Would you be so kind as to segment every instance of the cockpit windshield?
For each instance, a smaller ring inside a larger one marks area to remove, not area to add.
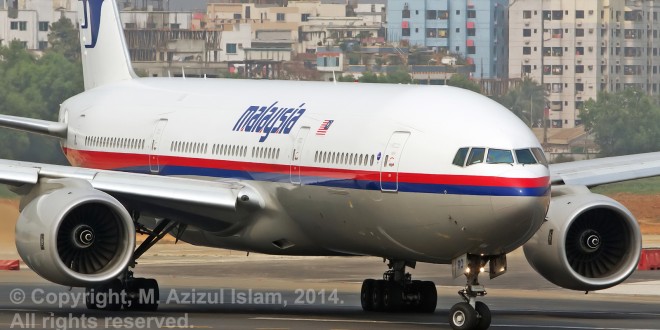
[[[496,149],[488,149],[487,163],[492,164],[504,163],[509,164],[513,164],[514,160],[512,154],[510,150]]]
[[[536,164],[537,162],[532,153],[529,149],[519,149],[515,150],[516,157],[519,164]]]
[[[479,147],[462,147],[456,153],[452,163],[457,166],[462,167],[483,163],[490,164],[520,164],[524,165],[537,164],[541,164],[547,167],[548,163],[543,152],[540,148],[527,148],[511,150]]]

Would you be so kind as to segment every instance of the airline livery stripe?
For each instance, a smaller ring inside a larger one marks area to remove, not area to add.
[[[529,178],[510,178],[500,177],[408,173],[398,173],[398,190],[404,192],[505,196],[542,196],[549,192],[549,177]],[[179,175],[221,177],[273,182],[287,183],[291,182],[291,165],[228,161],[166,156],[159,156],[158,161],[161,175]],[[380,190],[380,171],[367,171],[313,167],[300,167],[300,179],[303,184],[351,189]],[[141,154],[127,154],[83,151],[67,149],[70,159],[76,160],[76,166],[144,173],[150,173],[149,156]],[[382,180],[389,187],[395,187],[396,176]]]

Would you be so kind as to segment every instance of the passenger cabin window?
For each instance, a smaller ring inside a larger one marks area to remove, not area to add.
[[[529,149],[517,149],[519,150],[515,150],[516,158],[518,163],[523,164],[536,164],[537,162],[534,157],[532,153]]]
[[[469,148],[465,147],[466,148],[460,148],[457,152],[454,158],[453,163],[455,165],[462,167],[465,165],[465,161]]]
[[[513,164],[514,162],[512,154],[510,150],[494,149],[488,149],[487,163],[492,164],[499,164],[504,163],[509,164]]]
[[[469,155],[468,160],[466,165],[468,166],[470,165],[482,163],[485,153],[485,148],[472,148]]]

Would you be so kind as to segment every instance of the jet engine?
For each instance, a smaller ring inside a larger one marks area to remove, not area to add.
[[[553,187],[552,197],[546,221],[537,232],[524,246],[524,252],[528,261],[535,270],[549,281],[559,286],[569,289],[587,291],[605,289],[621,283],[636,269],[641,251],[641,235],[638,223],[632,214],[624,206],[608,197],[592,193],[586,187],[572,186],[563,186],[557,188]]]
[[[110,195],[95,189],[87,181],[71,179],[46,179],[37,184],[21,203],[21,212],[16,225],[16,247],[24,262],[41,277],[58,284],[77,287],[94,286],[118,277],[127,267],[132,258],[135,244],[135,229],[132,219],[123,205]]]

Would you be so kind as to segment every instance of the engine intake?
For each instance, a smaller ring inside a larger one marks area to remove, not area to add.
[[[551,282],[564,288],[588,291],[609,288],[624,281],[636,268],[641,250],[641,234],[636,219],[624,206],[608,197],[592,193],[585,187],[563,186],[554,189],[546,221],[532,239],[524,245],[525,256],[534,269]]]
[[[42,180],[27,197],[16,226],[16,245],[19,253],[28,266],[45,279],[60,284],[70,286],[94,286],[118,277],[126,268],[131,260],[135,244],[135,231],[132,219],[122,204],[108,194],[94,189],[86,181],[66,179],[68,180]]]

